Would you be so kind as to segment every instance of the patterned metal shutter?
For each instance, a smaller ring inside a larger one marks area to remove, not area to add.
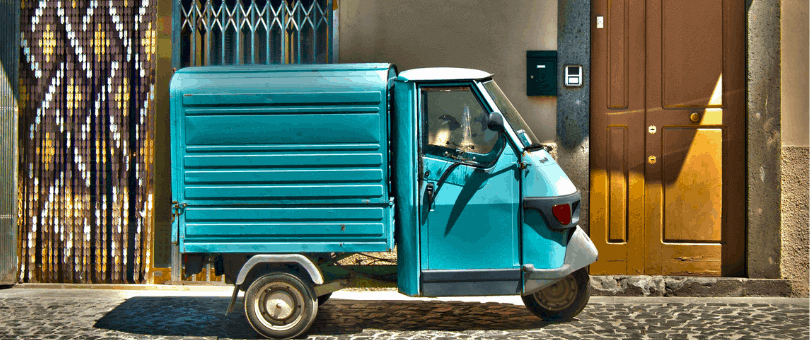
[[[0,285],[8,285],[16,283],[17,279],[17,218],[17,134],[18,112],[17,100],[19,93],[18,89],[19,27],[20,4],[19,0],[0,0],[0,33],[0,67]]]
[[[107,0],[101,1],[25,0],[18,3],[21,37],[16,38],[20,45],[14,54],[19,58],[19,171],[18,178],[20,279],[26,282],[143,283],[151,269],[154,132],[154,94],[156,55],[157,0]]]

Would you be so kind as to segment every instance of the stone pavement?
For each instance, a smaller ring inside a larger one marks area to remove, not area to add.
[[[320,308],[316,322],[307,334],[309,339],[660,339],[808,339],[810,335],[810,319],[808,313],[808,299],[759,298],[593,297],[584,311],[573,321],[555,324],[543,322],[528,312],[519,297],[415,299],[406,297],[391,291],[340,291]],[[254,338],[258,337],[246,321],[241,303],[229,316],[223,315],[229,302],[230,288],[211,288],[194,291],[105,290],[95,289],[35,289],[18,286],[12,289],[0,290],[0,339],[193,339]]]

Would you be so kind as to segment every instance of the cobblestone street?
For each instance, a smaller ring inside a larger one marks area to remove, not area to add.
[[[519,297],[441,299],[411,299],[389,291],[377,292],[336,292],[320,309],[316,322],[308,332],[308,339],[659,339],[809,339],[808,299],[738,298],[627,298],[593,297],[584,311],[573,321],[555,324],[542,322],[524,307]],[[227,289],[203,291],[176,291],[15,288],[0,291],[0,339],[197,339],[254,338],[259,337],[245,320],[241,294],[233,313],[224,316],[230,297]]]

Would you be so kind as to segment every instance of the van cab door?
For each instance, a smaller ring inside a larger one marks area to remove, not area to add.
[[[520,292],[519,229],[520,187],[516,152],[503,134],[487,129],[487,118],[492,109],[488,107],[472,83],[445,84],[424,84],[417,87],[421,127],[421,198],[422,210],[420,234],[421,258],[421,292],[425,296],[516,294]]]

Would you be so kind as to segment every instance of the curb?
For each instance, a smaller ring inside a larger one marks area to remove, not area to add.
[[[790,281],[783,279],[758,279],[736,278],[698,277],[642,276],[607,276],[593,275],[590,281],[591,295],[595,297],[711,297],[806,297],[793,291]],[[232,291],[234,286],[219,283],[215,284],[196,282],[171,282],[171,284],[77,284],[55,283],[26,283],[16,284],[11,288],[20,289],[87,289],[110,290],[145,290],[168,291]],[[393,287],[363,287],[361,288],[347,288],[346,291],[396,291]]]
[[[23,283],[14,285],[12,289],[82,289],[105,290],[137,290],[141,291],[145,290],[166,291],[233,291],[233,285],[203,285],[199,284],[189,285],[170,285],[148,284],[72,284],[50,283]]]
[[[709,277],[664,276],[591,276],[591,292],[593,296],[628,296],[651,297],[801,297],[795,293],[789,280],[783,279],[764,279]]]

